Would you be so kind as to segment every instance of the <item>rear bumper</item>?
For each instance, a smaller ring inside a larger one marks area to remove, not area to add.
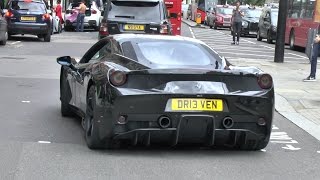
[[[98,25],[97,21],[95,20],[90,20],[88,21],[87,21],[83,23],[84,25],[84,27],[97,27]],[[76,27],[77,26],[77,22],[75,21],[76,22],[71,22],[68,20],[66,20],[66,26],[71,26]]]
[[[8,26],[8,32],[11,34],[32,34],[36,35],[41,34],[48,34],[50,31],[51,30],[47,23],[9,23]]]
[[[217,22],[216,20],[216,25],[217,27],[221,27],[230,28],[231,26],[231,22]]]
[[[112,138],[113,140],[130,141],[133,145],[142,144],[148,145],[157,144],[163,144],[169,146],[173,146],[181,144],[201,144],[207,146],[218,146],[223,145],[238,146],[249,143],[268,142],[271,131],[274,107],[272,97],[270,100],[263,98],[252,98],[257,99],[264,105],[258,108],[264,107],[264,110],[260,109],[261,113],[253,110],[253,105],[245,107],[241,103],[237,103],[238,97],[228,99],[228,104],[237,104],[234,106],[229,105],[221,112],[174,112],[165,110],[167,102],[166,98],[151,96],[146,97],[142,96],[122,97],[113,104],[103,103],[98,105],[100,114],[98,113],[96,121],[100,124],[99,133],[101,138]],[[164,128],[159,125],[159,118],[165,116],[170,119],[170,123],[168,127]],[[231,117],[233,124],[231,127],[225,127],[223,122],[226,117]],[[118,123],[119,116],[123,116],[127,119],[125,124]],[[262,116],[266,121],[266,125],[259,125],[258,121]]]
[[[256,37],[257,34],[257,30],[251,30],[247,28],[242,28],[241,30],[241,34],[244,35],[255,35]]]

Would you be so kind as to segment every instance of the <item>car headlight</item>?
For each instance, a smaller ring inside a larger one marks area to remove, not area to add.
[[[277,31],[277,27],[275,26],[273,26],[272,29],[275,33]]]
[[[244,21],[242,22],[242,26],[246,28],[247,26],[248,28],[248,22]]]

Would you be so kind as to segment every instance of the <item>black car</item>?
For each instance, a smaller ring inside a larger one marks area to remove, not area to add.
[[[243,16],[242,21],[241,35],[245,36],[249,36],[253,35],[256,36],[258,28],[259,18],[262,12],[262,9],[260,8],[248,7],[241,8],[241,9],[244,14],[244,18]]]
[[[263,148],[268,144],[271,131],[274,109],[274,93],[272,77],[256,68],[228,66],[226,60],[201,41],[186,37],[130,34],[118,34],[101,39],[88,50],[78,63],[75,59],[68,56],[57,58],[57,62],[61,64],[60,87],[61,112],[63,116],[76,114],[82,117],[82,125],[85,130],[85,138],[89,148],[111,148],[129,141],[133,145],[143,145],[163,144],[171,146],[193,143],[209,146],[228,145],[239,149],[255,150]]]
[[[50,14],[48,14],[45,3],[41,0],[11,0],[7,6],[7,11],[5,15],[8,25],[8,32],[9,36],[17,34],[27,34],[36,35],[40,38],[44,38],[44,42],[50,42],[51,38],[52,24],[52,20]]]
[[[100,29],[99,34],[99,39],[113,34],[128,33],[135,33],[158,34],[171,34],[171,30],[172,28],[169,20],[168,19],[167,10],[163,0],[136,0],[132,1],[128,0],[112,0],[107,3],[105,7],[104,16],[102,20]]]
[[[0,8],[0,45],[5,45],[7,41],[8,37],[7,27],[7,23],[4,17],[3,16],[4,14],[2,10]]]
[[[276,40],[277,28],[278,14],[279,8],[267,7],[265,8],[264,8],[262,13],[260,17],[258,29],[257,34],[257,40],[260,41],[265,38],[266,38],[268,43],[272,43],[274,39],[275,40]]]

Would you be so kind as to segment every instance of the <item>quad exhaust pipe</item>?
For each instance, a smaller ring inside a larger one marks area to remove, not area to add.
[[[227,129],[232,128],[234,124],[234,122],[232,118],[230,117],[225,117],[222,122],[223,127]]]
[[[171,123],[171,119],[169,117],[165,116],[161,116],[160,118],[159,116],[158,123],[161,128],[165,128],[164,129],[169,127]]]

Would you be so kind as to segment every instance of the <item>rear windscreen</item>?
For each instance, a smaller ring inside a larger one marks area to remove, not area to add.
[[[10,4],[10,8],[16,10],[21,10],[32,11],[41,12],[45,12],[46,9],[45,4],[41,3],[33,2],[15,1],[12,1]]]
[[[158,21],[161,19],[160,8],[159,2],[142,2],[136,1],[138,2],[132,1],[112,1],[109,10],[108,19],[120,19],[133,20],[154,21]]]

